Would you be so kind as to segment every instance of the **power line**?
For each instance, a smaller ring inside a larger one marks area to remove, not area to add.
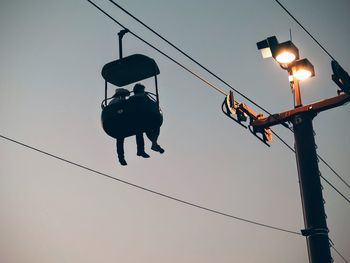
[[[279,0],[275,0],[275,1],[291,18],[308,34],[317,44],[332,60],[336,61],[336,60],[320,43],[299,21],[295,17]],[[350,185],[324,160],[321,156],[317,154],[318,158],[337,176],[349,189],[350,187]]]
[[[100,176],[102,176],[119,182],[130,186],[153,194],[193,207],[233,219],[258,226],[275,230],[292,234],[301,236],[301,233],[261,223],[243,218],[232,215],[213,209],[174,197],[139,185],[120,179],[99,171],[80,164],[58,156],[48,152],[18,141],[8,137],[0,134],[0,138],[4,139],[11,142],[29,149],[40,153],[61,161],[91,172]]]
[[[164,37],[157,32],[138,18],[113,0],[107,0],[124,12],[153,33],[172,47],[196,64],[213,76],[238,94],[256,106],[263,111],[271,116],[270,112],[233,87],[212,71],[199,62],[193,58],[188,54]],[[330,166],[322,157],[317,154],[318,158],[341,180],[346,186],[350,188],[350,185]],[[295,152],[293,148],[283,140],[280,136],[273,132],[274,135],[285,145],[291,150]],[[281,5],[288,13],[288,14],[292,16],[304,30],[308,33],[308,32],[290,13],[278,0],[277,3]],[[310,33],[308,34],[323,48],[312,36]]]
[[[245,99],[266,113],[266,114],[271,115],[268,111],[245,95],[236,89],[231,85],[225,81],[220,77],[219,76],[192,57],[185,52],[181,49],[165,38],[153,29],[139,19],[113,0],[107,0],[138,22],[145,27],[164,41],[179,52],[210,74],[218,80],[225,84],[227,86]]]
[[[317,155],[320,160],[336,175],[349,189],[350,187],[349,183],[346,182],[331,166],[319,155]]]
[[[306,32],[318,45],[332,60],[336,61],[336,59],[320,44],[318,40],[314,37],[313,36],[297,19],[289,12],[285,6],[280,3],[280,1],[276,0],[275,1],[290,17]]]
[[[181,50],[174,45],[155,31],[130,13],[112,0],[108,0],[132,17],[159,37],[188,58],[209,73],[229,87],[237,93],[265,112],[270,115],[272,115],[259,105],[241,93],[211,71],[195,60],[186,53]],[[331,54],[312,36],[306,28],[302,26],[302,25],[284,6],[277,0],[275,0],[305,31],[333,60],[335,60]],[[349,186],[333,168],[331,168],[329,164],[322,158],[317,154],[317,155],[338,177],[344,183]],[[349,200],[343,195],[327,180],[321,175],[320,175],[325,181],[345,199],[349,202]],[[274,133],[276,137],[280,139],[280,141],[286,145],[289,149],[294,152],[296,151],[280,137],[275,133]],[[343,260],[347,262],[343,256],[336,250],[334,246],[332,246],[335,251],[343,258]],[[175,61],[172,59],[175,63],[180,64]],[[92,2],[88,0],[90,3]]]
[[[58,156],[23,143],[4,136],[0,134],[0,137],[7,140],[22,146],[46,155],[59,160],[70,164],[89,171],[91,172],[128,185],[154,194],[163,197],[194,207],[213,213],[228,217],[233,219],[242,221],[248,223],[271,229],[285,232],[297,235],[301,235],[300,233],[268,225],[253,221],[238,217],[228,214],[212,209],[192,203],[158,192],[123,180],[114,177],[109,175],[79,164]],[[183,68],[221,93],[227,95],[223,91],[211,84],[201,77],[173,59],[172,58],[138,36],[131,32],[129,32],[137,38],[150,46]],[[241,93],[235,89],[218,77],[217,78],[230,87],[239,94],[246,99],[267,113],[270,114],[270,113]],[[99,9],[122,27],[126,28],[119,23],[89,0],[86,0]],[[294,151],[288,144],[275,133],[274,133],[288,148]],[[333,249],[347,262],[345,258],[332,246]],[[209,72],[205,67],[201,66],[202,67]],[[331,168],[327,163],[326,165]],[[325,160],[321,159],[323,162]],[[332,169],[334,173],[336,172]],[[108,0],[112,2],[114,1]]]
[[[206,67],[204,66],[181,49],[176,46],[157,32],[142,21],[139,19],[113,0],[107,0],[138,22],[149,30],[178,51],[189,59],[209,73],[217,79],[226,85],[247,100],[259,108],[263,111],[271,116],[271,113],[261,106],[243,94],[226,82],[221,78]],[[321,157],[317,154],[320,160],[335,173],[337,177],[349,187],[349,186],[345,181],[327,162]],[[294,152],[296,151],[284,140],[278,135],[274,132],[272,133],[286,146],[291,150]],[[343,197],[348,201],[348,199],[335,188],[330,182],[326,180],[322,177],[325,181]],[[289,130],[293,131],[289,128]]]
[[[349,263],[349,262],[336,248],[332,245],[331,247],[342,259],[345,263]]]
[[[161,54],[176,64],[208,85],[212,88],[224,95],[226,95],[226,93],[222,90],[203,78],[196,73],[177,61],[156,47],[150,43],[139,36],[128,29],[128,34],[129,33],[144,43],[160,53]],[[101,8],[93,2],[91,0],[87,0],[88,2],[100,11],[117,24],[121,27],[125,29],[127,29],[127,28],[115,19]]]
[[[321,173],[320,176],[328,185],[329,185],[341,196],[350,204],[350,200],[344,195],[333,185],[323,176],[322,175]]]
[[[295,22],[317,43],[317,44],[332,60],[336,61],[336,60],[320,43],[299,21],[295,17],[279,0],[274,0]],[[318,158],[337,176],[349,189],[350,187],[350,185],[329,165],[321,156],[317,154]]]
[[[350,204],[350,200],[343,194],[330,182],[320,173],[319,176],[332,188],[345,200]],[[295,150],[279,136],[279,135],[272,131],[273,134],[287,147],[293,152],[295,153]],[[327,162],[325,162],[317,153],[318,158],[319,158],[336,174],[341,180],[342,178],[334,171],[335,170],[331,168]],[[344,183],[346,184],[345,180]]]
[[[273,116],[268,111],[244,95],[235,89],[230,85],[208,69],[181,50],[174,45],[152,29],[140,20],[124,9],[121,9],[129,15],[130,15],[139,22],[158,36],[174,47],[198,65],[199,65],[215,77],[221,81],[233,90],[265,112],[271,116]],[[226,95],[226,93],[197,74],[162,51],[150,43],[128,29],[129,33],[161,54],[169,59],[176,64],[208,85],[212,88],[224,95]],[[127,28],[114,18],[106,12],[100,7],[90,0],[86,0],[91,4],[109,18],[121,27],[127,30]],[[287,143],[287,142],[274,132],[272,133],[286,146],[295,153],[294,149]],[[339,190],[327,180],[324,180],[344,198],[348,201],[348,199],[342,194],[341,194]],[[118,7],[121,7],[113,1],[109,0],[113,3]],[[293,132],[289,127],[288,129]],[[320,158],[322,161],[324,160]],[[323,179],[325,178],[321,176]]]

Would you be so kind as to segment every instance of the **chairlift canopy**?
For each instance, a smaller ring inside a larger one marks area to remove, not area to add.
[[[127,85],[133,83],[158,75],[160,72],[158,66],[155,61],[151,58],[144,55],[139,54],[135,54],[111,62],[106,64],[103,68],[101,73],[103,77],[106,81],[119,87],[122,87]]]

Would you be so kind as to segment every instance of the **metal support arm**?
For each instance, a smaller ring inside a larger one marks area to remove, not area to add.
[[[269,127],[289,121],[291,121],[293,116],[297,115],[297,114],[309,112],[309,113],[317,115],[320,112],[333,108],[340,106],[350,101],[350,93],[344,93],[334,97],[317,102],[303,106],[287,111],[269,116],[270,117],[256,119],[251,122],[251,126],[258,128],[265,128]]]

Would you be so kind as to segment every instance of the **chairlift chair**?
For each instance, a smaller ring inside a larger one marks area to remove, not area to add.
[[[154,60],[147,56],[139,54],[135,54],[122,58],[122,36],[129,31],[123,29],[119,34],[119,45],[120,59],[107,63],[102,69],[101,73],[105,81],[105,97],[101,104],[102,108],[101,120],[104,131],[111,137],[116,138],[126,137],[157,129],[162,125],[163,119],[162,113],[159,104],[159,98],[157,76],[160,72],[158,66]],[[154,76],[155,82],[155,87],[156,93],[146,92],[147,96],[143,97],[132,96],[124,100],[108,105],[108,101],[114,97],[107,97],[108,83],[121,87],[141,81]]]

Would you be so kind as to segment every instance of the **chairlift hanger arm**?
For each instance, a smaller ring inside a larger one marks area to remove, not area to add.
[[[247,126],[241,123],[247,121],[248,116],[251,124],[253,120],[259,119],[264,117],[262,113],[258,114],[252,109],[244,103],[239,103],[235,100],[232,91],[227,96],[222,104],[222,109],[223,113],[236,122],[245,128],[247,128]],[[269,143],[272,139],[272,132],[270,128],[257,128],[249,125],[249,129],[252,134],[265,144],[270,147]]]

